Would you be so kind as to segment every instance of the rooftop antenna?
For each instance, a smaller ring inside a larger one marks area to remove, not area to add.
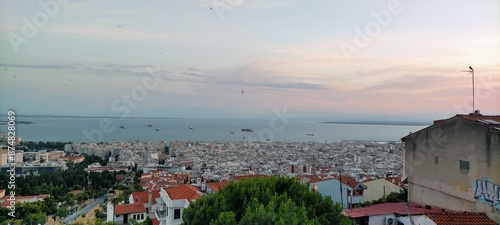
[[[472,111],[474,114],[475,110],[475,99],[474,95],[475,97],[474,90],[474,69],[470,66],[469,65],[469,70],[461,70],[461,72],[467,72],[472,74],[472,86],[473,102],[473,109]]]

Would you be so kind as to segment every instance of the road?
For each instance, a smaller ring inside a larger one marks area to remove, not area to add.
[[[79,216],[82,214],[86,214],[88,212],[93,208],[98,205],[104,202],[107,198],[107,194],[104,195],[98,198],[92,203],[68,216],[62,220],[61,220],[63,224],[68,224],[72,222]]]

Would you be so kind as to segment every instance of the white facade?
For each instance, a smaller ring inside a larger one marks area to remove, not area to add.
[[[140,223],[145,221],[147,217],[146,212],[140,212],[132,213],[117,215],[115,213],[115,206],[109,201],[107,205],[107,216],[106,221],[109,222],[114,222],[117,224],[130,224],[132,219],[133,219]]]
[[[157,200],[156,209],[156,216],[160,223],[160,225],[178,225],[183,222],[182,217],[183,210],[189,206],[189,202],[186,199],[172,200],[169,196],[165,189],[161,189],[160,194],[160,199]]]

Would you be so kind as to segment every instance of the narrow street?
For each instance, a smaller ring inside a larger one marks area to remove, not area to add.
[[[68,216],[62,220],[61,220],[63,224],[68,224],[72,222],[79,216],[82,214],[86,214],[88,212],[96,206],[104,202],[107,198],[107,194],[104,195],[98,198],[92,203]]]

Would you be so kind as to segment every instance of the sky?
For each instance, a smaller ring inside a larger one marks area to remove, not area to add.
[[[500,2],[496,0],[473,1],[459,0],[433,1],[429,0],[317,1],[279,0],[275,1],[255,0],[144,1],[52,0],[27,1],[0,0],[0,115],[12,109],[21,114],[41,114],[86,116],[241,117],[271,114],[277,110],[315,115],[327,115],[332,112],[401,115],[406,114],[432,114],[443,117],[472,112],[472,73],[468,72],[470,65],[474,70],[475,96],[474,106],[484,114],[500,114]]]

